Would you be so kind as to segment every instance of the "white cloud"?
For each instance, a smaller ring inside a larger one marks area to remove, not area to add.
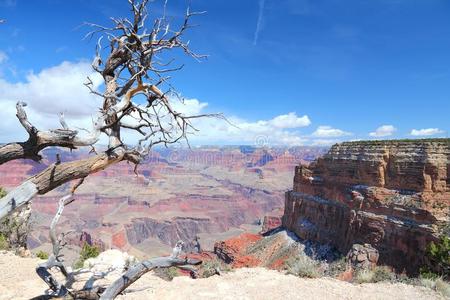
[[[0,115],[2,122],[0,129],[1,142],[17,141],[26,140],[26,132],[20,125],[15,116],[15,103],[20,100],[28,103],[27,111],[29,119],[34,125],[43,130],[59,128],[58,114],[64,111],[69,126],[91,129],[91,117],[96,114],[101,103],[101,99],[89,93],[89,91],[83,84],[89,75],[93,81],[95,87],[99,87],[102,81],[100,77],[92,72],[89,62],[64,62],[59,65],[45,69],[37,73],[31,72],[23,82],[15,83],[8,82],[0,77],[0,103],[2,108]],[[195,136],[191,135],[190,141],[194,144],[246,144],[259,146],[268,145],[300,145],[312,142],[299,133],[297,129],[311,125],[311,119],[306,115],[297,115],[294,111],[267,119],[252,121],[245,120],[237,116],[227,116],[231,124],[223,120],[212,118],[195,119],[193,122],[198,131]],[[191,115],[208,113],[208,103],[195,99],[184,99],[184,104],[177,100],[172,101],[175,110],[186,115]],[[134,143],[139,136],[128,131],[123,133],[125,142]]]
[[[277,128],[283,129],[292,128],[296,128],[309,126],[312,123],[307,115],[301,116],[303,117],[298,117],[295,112],[291,112],[289,113],[284,115],[280,115],[276,117],[269,121],[270,124]]]
[[[0,51],[0,64],[6,61],[7,59],[8,61],[8,57],[6,53],[2,51]]]
[[[252,122],[247,121],[235,116],[227,116],[230,124],[225,121],[212,118],[200,119],[194,121],[194,125],[200,131],[190,138],[192,142],[200,144],[241,144],[243,143],[260,146],[267,145],[303,145],[309,141],[293,129],[308,126],[311,122],[308,116],[299,117],[294,113],[287,113],[289,114],[280,115],[268,120],[259,120]]]
[[[86,80],[86,76],[90,75],[97,88],[101,82],[99,75],[93,74],[89,63],[85,62],[72,63],[63,61],[60,65],[43,70],[37,74],[32,72],[26,76],[26,81],[17,83],[11,83],[0,78],[0,101],[1,105],[0,116],[2,123],[0,130],[1,142],[16,141],[26,138],[25,130],[21,127],[16,118],[15,113],[15,103],[22,100],[28,104],[27,111],[29,119],[34,125],[43,130],[59,127],[58,116],[59,112],[64,112],[69,125],[91,129],[91,116],[96,114],[101,101],[98,97],[93,96],[83,84]]]
[[[181,101],[177,99],[173,98],[172,101],[172,106],[174,110],[187,116],[192,115],[196,115],[201,114],[202,110],[204,110],[208,105],[209,104],[205,102],[201,102],[197,99],[185,99]]]
[[[372,137],[382,137],[391,136],[397,129],[392,125],[383,125],[379,127],[373,132],[371,132],[368,134]]]
[[[343,130],[334,128],[330,126],[319,126],[312,134],[312,136],[317,137],[323,138],[338,137],[347,136],[352,135],[352,133],[344,131]]]
[[[444,131],[439,129],[440,128],[429,128],[425,129],[421,129],[417,130],[418,129],[413,129],[410,134],[410,135],[415,136],[429,136],[436,135],[444,133]]]

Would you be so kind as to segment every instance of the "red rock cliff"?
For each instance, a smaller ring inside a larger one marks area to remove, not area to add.
[[[398,271],[405,270],[409,273],[416,273],[421,266],[426,263],[425,252],[426,246],[436,239],[437,228],[449,222],[450,192],[450,139],[437,140],[352,142],[334,145],[326,155],[313,163],[309,167],[301,166],[296,168],[293,190],[286,193],[283,226],[296,233],[299,237],[333,245],[344,254],[356,243],[360,244],[369,243],[380,252],[379,264],[391,265]]]

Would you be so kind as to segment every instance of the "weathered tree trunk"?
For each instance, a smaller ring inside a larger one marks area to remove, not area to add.
[[[11,191],[4,197],[0,199],[0,219],[1,219],[19,207],[28,202],[37,194],[44,194],[65,183],[75,179],[85,178],[90,174],[100,171],[106,168],[110,165],[118,162],[124,159],[124,151],[121,149],[117,149],[112,153],[105,153],[81,160],[58,164],[52,164],[43,171],[32,177]]]
[[[16,211],[0,222],[0,233],[7,237],[8,241],[9,247],[15,250],[26,249],[27,247],[27,239],[30,229],[31,205],[24,205],[20,209]]]
[[[198,265],[202,263],[200,260],[194,259],[183,259],[168,257],[158,257],[139,263],[132,267],[124,274],[108,287],[101,295],[100,300],[109,300],[113,299],[143,275],[148,272],[158,267],[162,267],[167,268],[173,266],[194,265]]]

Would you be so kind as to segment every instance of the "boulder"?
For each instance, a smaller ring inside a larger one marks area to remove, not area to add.
[[[378,261],[379,255],[378,250],[374,248],[369,244],[359,245],[361,244],[354,244],[350,250],[347,255],[347,260],[353,267],[358,268],[362,268],[367,269],[376,266]]]

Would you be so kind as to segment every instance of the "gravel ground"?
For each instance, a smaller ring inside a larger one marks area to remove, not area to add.
[[[239,269],[221,276],[215,276],[205,279],[192,280],[186,277],[177,277],[171,282],[165,281],[151,274],[147,274],[134,284],[125,295],[121,295],[117,299],[133,299],[137,300],[160,299],[231,299],[235,300],[260,299],[333,299],[413,299],[418,300],[445,299],[430,289],[402,284],[392,284],[384,283],[356,285],[328,278],[314,279],[304,279],[261,268]],[[35,258],[21,258],[10,253],[0,253],[0,300],[21,299],[28,299],[40,295],[46,289],[46,285],[38,278],[34,271],[37,264],[40,260]]]

